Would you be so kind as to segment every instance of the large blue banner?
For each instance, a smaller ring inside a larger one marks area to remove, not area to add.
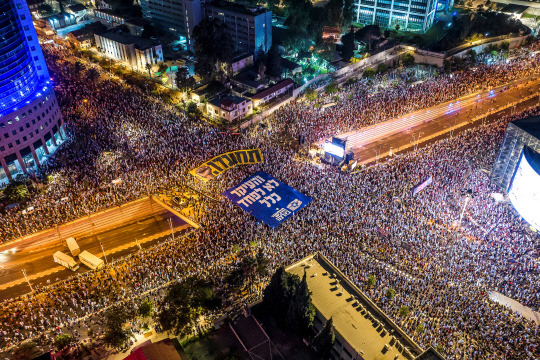
[[[265,172],[259,172],[243,180],[243,181],[234,187],[224,192],[222,195],[252,215],[272,228],[276,227],[288,218],[311,202],[312,199],[289,186],[277,180]]]

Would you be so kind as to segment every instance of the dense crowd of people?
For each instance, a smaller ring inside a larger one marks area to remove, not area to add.
[[[196,218],[202,227],[182,238],[138,252],[101,272],[82,274],[20,299],[0,303],[0,346],[7,348],[30,338],[46,340],[68,329],[82,335],[87,328],[101,330],[101,317],[95,314],[111,305],[147,294],[157,303],[162,298],[166,282],[192,275],[213,278],[220,285],[232,268],[229,259],[234,246],[245,247],[256,240],[265,250],[273,270],[320,250],[396,321],[421,347],[440,346],[447,359],[534,359],[540,357],[540,326],[489,299],[488,291],[498,291],[536,310],[540,308],[539,240],[508,204],[496,202],[490,194],[497,191],[482,170],[492,166],[506,126],[513,118],[505,117],[408,154],[396,156],[386,162],[351,175],[333,168],[295,160],[295,151],[273,144],[270,133],[252,129],[237,137],[226,136],[202,123],[191,121],[179,111],[103,73],[94,83],[85,80],[85,69],[78,70],[68,49],[49,49],[44,51],[55,81],[55,88],[71,138],[40,171],[54,176],[43,194],[30,201],[37,211],[30,216],[12,212],[0,216],[0,235],[5,241],[165,189],[186,184],[218,199],[222,192],[260,169],[314,199],[307,207],[275,229],[268,228],[233,204],[201,198]],[[321,114],[306,104],[296,103],[279,112],[273,121],[276,127],[291,126],[300,131],[312,121],[317,138],[373,123],[467,93],[480,84],[495,85],[537,73],[535,58],[519,57],[505,65],[485,66],[452,77],[443,75],[412,88],[404,83],[374,92],[371,85],[361,80],[342,91],[339,105]],[[186,172],[219,153],[244,148],[261,148],[265,160],[264,164],[237,167],[204,184]],[[419,194],[411,197],[411,189],[431,175],[433,183]],[[473,191],[461,224],[457,224],[464,203],[463,188]],[[399,309],[403,305],[410,307],[410,317],[400,317]],[[377,278],[375,287],[365,285],[369,274]],[[396,297],[390,301],[385,294],[388,288],[395,289]],[[518,116],[540,114],[540,108]],[[112,180],[120,178],[122,182],[112,186]]]
[[[441,74],[437,76],[429,76],[423,81],[410,82],[415,76],[406,71],[399,73],[393,70],[391,76],[380,74],[373,79],[363,78],[351,84],[346,84],[340,91],[320,91],[315,100],[292,102],[273,114],[272,125],[276,132],[289,132],[295,137],[302,133],[312,142],[398,117],[418,110],[458,98],[479,90],[497,87],[515,80],[540,75],[540,58],[534,51],[538,50],[538,44],[534,43],[530,47],[517,49],[511,60],[488,64],[479,60],[479,64],[464,71],[451,74]],[[330,111],[322,109],[322,105],[335,102]]]

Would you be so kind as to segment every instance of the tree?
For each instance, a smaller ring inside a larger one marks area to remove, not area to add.
[[[387,72],[388,68],[386,64],[383,62],[381,63],[379,63],[377,67],[377,73],[383,74]]]
[[[221,303],[220,298],[216,295],[210,282],[191,276],[181,282],[175,282],[168,287],[165,296],[160,304],[160,312],[159,317],[161,322],[165,328],[171,328],[176,335],[185,335],[189,333],[196,321],[205,311],[217,309]]]
[[[418,332],[420,334],[424,332],[425,330],[424,326],[423,324],[419,324],[416,328],[416,332]]]
[[[342,46],[342,50],[341,55],[344,61],[349,62],[354,55],[354,33],[351,29],[348,33],[342,36],[341,40],[343,45]]]
[[[276,319],[280,325],[284,325],[284,318],[283,314],[287,313],[290,301],[295,293],[300,280],[298,276],[287,273],[283,267],[279,267],[272,277],[269,284],[264,290],[263,303],[266,309],[276,317]]]
[[[133,318],[133,314],[129,310],[122,306],[115,306],[106,311],[105,317],[104,342],[109,345],[116,348],[120,348],[124,346],[130,338],[130,333],[123,328],[127,321]]]
[[[168,66],[163,62],[161,62],[158,66],[158,72],[162,75],[164,75],[166,72],[168,68]]]
[[[30,341],[24,343],[20,345],[14,350],[12,359],[15,360],[30,360],[34,358],[35,357],[34,355],[37,349],[37,348],[36,344]]]
[[[263,248],[259,248],[255,258],[256,262],[256,273],[260,276],[264,276],[268,275],[268,267],[269,261],[267,258],[264,254]]]
[[[395,27],[396,31],[399,31],[400,29],[400,25],[398,24],[397,23]]]
[[[305,92],[305,96],[307,100],[313,101],[317,99],[318,95],[318,93],[312,88],[308,88]]]
[[[471,49],[468,53],[470,61],[472,65],[476,64],[477,56],[477,52],[473,49]]]
[[[366,285],[369,287],[375,287],[376,285],[377,280],[375,276],[376,275],[371,274],[370,276],[369,274],[367,281],[366,280]]]
[[[329,359],[331,355],[331,351],[335,340],[335,336],[332,317],[325,323],[325,325],[321,330],[315,337],[313,341],[314,344],[321,357],[321,359],[325,360]]]
[[[503,51],[508,51],[510,46],[510,43],[507,41],[505,41],[501,43],[500,48]]]
[[[410,313],[410,310],[408,306],[407,306],[404,305],[399,308],[399,316],[403,317],[407,317]]]
[[[402,62],[405,67],[408,67],[414,65],[415,60],[413,55],[409,52],[404,55],[402,59]]]
[[[183,92],[187,92],[192,89],[195,83],[194,78],[189,75],[189,71],[187,67],[179,67],[176,74],[176,85],[178,89],[179,90]]]
[[[443,66],[444,70],[446,73],[450,73],[452,68],[452,61],[447,59],[444,59],[443,62]]]
[[[41,15],[48,16],[52,14],[53,12],[53,8],[48,4],[44,3],[38,6],[38,10]]]
[[[373,78],[376,72],[375,69],[371,68],[367,68],[364,70],[363,77],[366,78]]]
[[[193,34],[195,55],[197,58],[197,62],[195,65],[195,70],[198,75],[205,79],[211,78],[215,74],[217,61],[228,62],[232,58],[233,50],[231,39],[227,34],[226,30],[227,26],[217,18],[211,19],[207,17],[194,27]]]
[[[89,68],[86,72],[86,77],[88,78],[89,82],[94,84],[99,77],[99,75],[98,71],[93,68]]]
[[[138,314],[142,317],[148,317],[152,315],[154,311],[154,305],[153,301],[149,298],[145,298],[141,300],[141,301],[138,308]]]
[[[66,334],[61,334],[54,339],[54,345],[58,350],[62,350],[72,342],[72,338],[70,335]]]
[[[281,76],[282,71],[281,66],[281,56],[278,45],[274,43],[269,50],[267,56],[266,68],[266,72],[269,76],[277,78]]]
[[[292,299],[289,303],[286,320],[287,328],[301,333],[302,334],[308,334],[310,327],[312,326],[315,315],[315,308],[312,303],[311,296],[307,283],[306,273],[304,272],[303,278],[297,287]]]
[[[328,94],[332,94],[337,92],[338,90],[338,86],[337,82],[333,81],[332,80],[325,88],[325,93]]]
[[[148,62],[145,65],[145,67],[148,71],[149,77],[151,77],[152,64]]]
[[[352,0],[343,0],[343,4],[342,19],[341,28],[346,29],[352,24],[354,17],[355,12],[354,5],[354,1]]]
[[[10,202],[19,202],[24,200],[30,196],[28,189],[26,185],[23,181],[14,181],[7,186],[4,191],[4,194]]]
[[[395,290],[392,288],[388,288],[386,292],[386,297],[390,300],[394,299],[395,295]]]

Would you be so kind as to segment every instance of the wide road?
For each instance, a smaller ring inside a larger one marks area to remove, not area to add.
[[[392,154],[408,151],[442,138],[452,136],[464,130],[481,124],[531,107],[540,104],[538,95],[528,100],[524,100],[538,93],[540,84],[540,79],[525,79],[506,88],[502,87],[489,91],[471,95],[462,98],[458,101],[449,102],[426,109],[383,123],[372,126],[357,132],[340,135],[339,138],[355,138],[355,144],[350,147],[347,143],[347,150],[353,151],[356,160],[361,164],[366,164],[378,161]],[[410,126],[399,126],[399,122],[414,119],[422,120],[413,122]],[[512,104],[517,105],[502,110]]]
[[[23,241],[10,245],[0,246],[0,299],[8,299],[30,292],[29,284],[25,281],[22,271],[24,268],[32,286],[54,283],[58,279],[64,279],[76,273],[80,273],[90,270],[82,265],[75,273],[60,266],[53,261],[52,254],[57,251],[69,252],[66,246],[61,241],[49,241],[44,243],[27,241]],[[117,227],[104,232],[75,239],[82,250],[87,250],[103,259],[103,249],[108,261],[130,254],[138,250],[137,241],[141,247],[148,247],[170,236],[169,218],[176,234],[190,227],[183,221],[165,209],[164,211],[151,217],[145,218],[133,223]]]

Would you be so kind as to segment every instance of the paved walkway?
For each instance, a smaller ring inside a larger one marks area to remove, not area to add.
[[[492,290],[489,294],[489,298],[493,301],[505,306],[516,312],[522,316],[530,320],[535,322],[540,325],[540,313],[533,310],[523,305],[517,301],[504,295],[500,293]]]

